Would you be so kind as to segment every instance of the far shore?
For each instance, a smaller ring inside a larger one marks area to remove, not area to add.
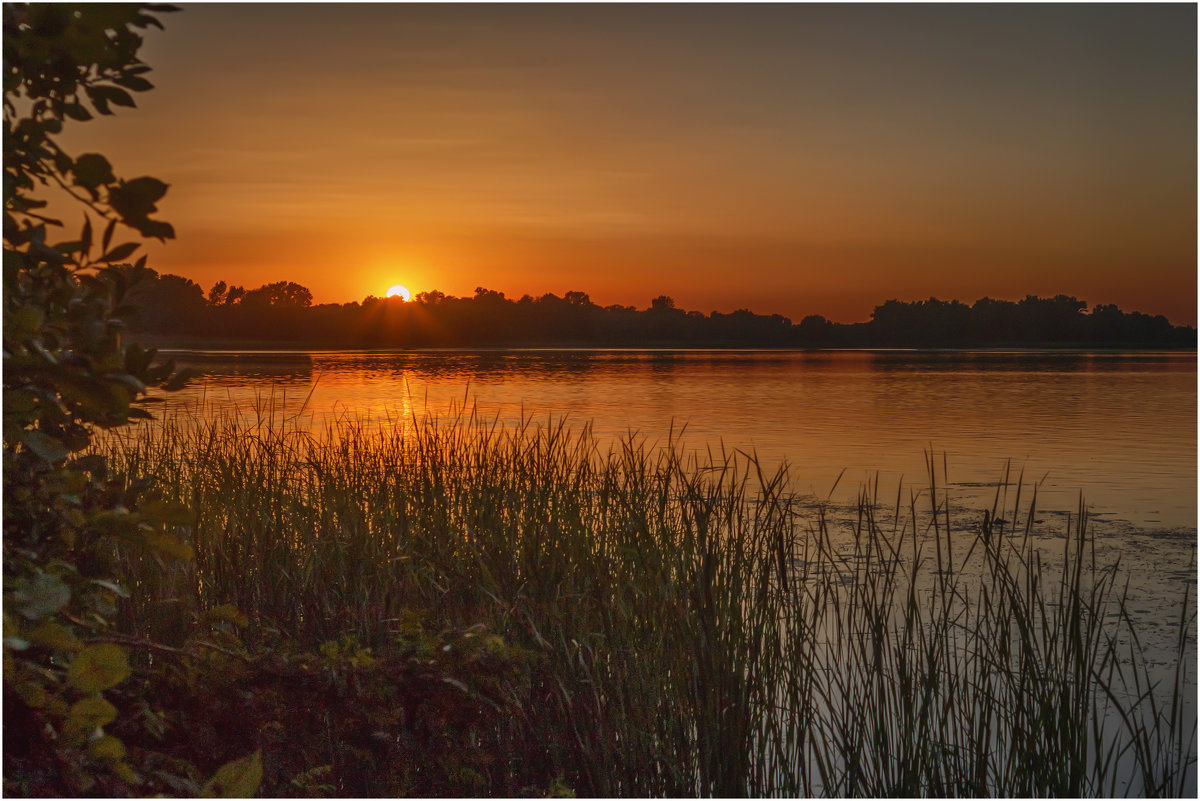
[[[627,344],[601,344],[565,341],[551,343],[535,341],[483,346],[466,344],[442,347],[384,347],[346,342],[326,344],[289,340],[267,340],[240,338],[181,336],[133,331],[127,334],[127,340],[163,351],[266,351],[279,350],[312,352],[359,351],[412,352],[495,352],[519,350],[566,351],[660,351],[683,350],[807,352],[916,352],[927,353],[950,352],[1059,352],[1064,353],[1079,352],[1197,353],[1197,348],[1113,343],[1090,343],[1018,342],[985,346],[893,347],[814,347],[774,346],[733,342],[723,343],[701,342],[666,342],[645,346],[631,346]]]

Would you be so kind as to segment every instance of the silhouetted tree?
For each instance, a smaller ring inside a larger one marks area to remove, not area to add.
[[[675,301],[671,296],[661,295],[651,300],[651,310],[656,311],[664,311],[676,309]]]
[[[501,292],[478,286],[471,297],[453,297],[436,290],[419,293],[411,302],[368,296],[360,303],[311,305],[311,293],[297,283],[280,281],[249,292],[218,282],[203,303],[197,286],[178,276],[161,276],[147,291],[155,297],[156,308],[138,319],[138,325],[164,331],[214,333],[242,338],[295,341],[318,346],[455,347],[541,345],[614,346],[875,347],[975,347],[1065,344],[1113,347],[1192,347],[1196,332],[1191,327],[1173,327],[1165,318],[1125,312],[1104,305],[1088,316],[1085,302],[1063,295],[1047,299],[1030,296],[1018,303],[984,297],[971,305],[934,298],[909,302],[892,299],[876,307],[868,323],[839,324],[811,314],[795,325],[784,315],[762,315],[743,308],[730,313],[684,311],[667,295],[655,297],[647,310],[616,304],[601,308],[580,290],[510,300]]]
[[[149,331],[172,331],[180,333],[196,333],[204,330],[208,307],[202,287],[189,279],[173,274],[157,274],[154,270],[146,269],[130,291],[129,298],[138,326]]]
[[[240,302],[247,306],[268,306],[309,307],[312,302],[312,294],[307,288],[294,282],[286,281],[278,281],[247,292]]]

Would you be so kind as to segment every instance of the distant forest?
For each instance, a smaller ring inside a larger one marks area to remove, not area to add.
[[[1029,296],[1017,302],[984,298],[971,304],[933,299],[912,302],[890,300],[876,307],[867,323],[840,324],[812,314],[796,324],[779,314],[764,315],[741,309],[731,313],[684,311],[668,295],[654,298],[647,309],[618,305],[598,306],[581,290],[512,300],[500,292],[479,287],[472,297],[452,297],[437,291],[419,293],[410,301],[367,297],[363,302],[313,305],[311,291],[294,282],[277,282],[250,290],[220,282],[207,291],[187,278],[146,269],[135,275],[130,267],[132,310],[126,317],[134,331],[201,343],[213,339],[288,343],[308,347],[492,347],[515,346],[839,348],[894,347],[1057,347],[1196,348],[1197,332],[1192,326],[1173,326],[1164,316],[1122,311],[1114,305],[1101,305],[1089,310],[1086,302],[1066,295],[1044,298]]]

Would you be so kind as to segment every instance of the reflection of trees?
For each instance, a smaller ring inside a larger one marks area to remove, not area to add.
[[[921,353],[884,351],[869,354],[871,370],[881,372],[912,373],[977,371],[1000,372],[1074,372],[1092,369],[1094,361],[1089,353],[993,352],[931,352]]]
[[[226,379],[236,378],[239,382],[248,378],[269,380],[280,383],[297,383],[310,384],[313,378],[313,365],[311,357],[305,353],[278,354],[262,353],[258,354],[187,352],[176,357],[176,362],[193,369],[199,377],[199,382],[210,380],[220,384]]]
[[[1018,302],[982,298],[972,305],[933,298],[911,302],[890,300],[876,307],[869,323],[839,324],[818,315],[807,316],[797,325],[782,315],[762,315],[742,308],[731,313],[686,311],[665,294],[652,299],[648,309],[617,305],[600,307],[582,290],[509,299],[501,292],[479,286],[471,297],[452,297],[438,291],[420,292],[413,301],[369,296],[361,303],[312,305],[310,290],[294,282],[280,281],[249,290],[219,282],[205,294],[200,286],[183,277],[150,273],[135,292],[134,303],[142,308],[134,323],[143,331],[168,334],[293,342],[303,346],[332,347],[458,348],[532,346],[587,347],[938,347],[960,348],[1019,346],[1124,347],[1196,347],[1195,328],[1171,326],[1166,317],[1124,312],[1112,305],[1100,305],[1089,315],[1086,302],[1062,294],[1049,299],[1029,296]]]

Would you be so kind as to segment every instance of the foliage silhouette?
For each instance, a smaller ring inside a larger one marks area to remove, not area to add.
[[[202,288],[176,275],[155,275],[137,289],[134,324],[146,332],[203,339],[216,336],[292,343],[309,347],[502,347],[525,346],[641,347],[751,347],[774,348],[886,347],[922,348],[1031,347],[1195,348],[1197,331],[1191,326],[1172,326],[1165,317],[1123,312],[1114,305],[1101,305],[1088,315],[1086,302],[1063,294],[1050,298],[1029,296],[1018,302],[982,298],[972,305],[933,298],[912,302],[889,300],[875,308],[868,323],[840,324],[812,314],[796,324],[784,316],[757,314],[742,308],[731,313],[684,311],[666,294],[653,298],[648,309],[617,305],[600,307],[582,290],[510,300],[501,292],[478,286],[472,297],[455,297],[436,290],[419,293],[410,301],[369,296],[361,303],[311,305],[311,292],[294,282],[278,282],[248,291],[219,282],[211,288],[205,301]]]
[[[190,559],[191,547],[173,534],[190,516],[185,506],[162,499],[148,476],[110,477],[105,459],[90,452],[95,428],[113,428],[146,416],[147,388],[178,389],[186,378],[169,364],[154,364],[154,351],[121,342],[122,320],[131,285],[144,270],[145,256],[132,266],[123,263],[141,247],[136,241],[113,244],[118,229],[162,240],[174,237],[172,226],[152,216],[168,186],[155,178],[118,179],[105,156],[92,152],[72,157],[56,141],[65,123],[113,113],[112,106],[134,107],[131,93],[152,89],[137,55],[143,28],[161,26],[155,14],[176,10],[172,6],[4,4],[4,195],[3,438],[4,792],[22,795],[112,795],[165,788],[142,784],[146,751],[131,752],[113,730],[129,720],[125,685],[135,665],[118,628],[120,607],[131,596],[118,582],[118,552],[131,549],[143,559]],[[82,204],[84,221],[78,239],[51,244],[48,231],[63,224],[47,216],[40,189],[57,188]],[[198,315],[206,308],[198,286],[175,276],[163,276],[151,285],[163,300],[154,306],[171,309],[190,303]],[[165,779],[187,782],[167,769]],[[238,785],[253,792],[256,781]]]

